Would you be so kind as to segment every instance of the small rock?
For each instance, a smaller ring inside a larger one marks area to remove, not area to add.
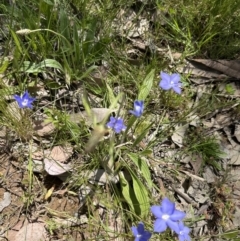
[[[203,177],[207,182],[208,183],[214,183],[217,179],[217,177],[214,173],[211,167],[207,166],[206,166],[204,170]]]

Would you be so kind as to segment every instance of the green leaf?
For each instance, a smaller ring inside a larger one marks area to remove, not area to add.
[[[153,184],[151,177],[150,171],[148,165],[145,160],[144,157],[140,158],[140,156],[134,153],[129,153],[128,155],[131,160],[132,160],[139,170],[140,174],[141,173],[148,184],[148,188],[152,188]]]
[[[45,60],[37,64],[29,61],[24,61],[22,66],[19,70],[28,73],[39,73],[44,71],[46,67],[51,68],[56,68],[62,70],[64,73],[64,71],[60,63],[57,61],[53,59],[45,59]]]
[[[133,200],[131,193],[133,194],[134,193],[132,188],[130,187],[128,182],[125,178],[123,173],[121,172],[119,172],[120,182],[122,190],[122,194],[128,204],[132,210],[133,211],[135,210],[133,201],[132,198]]]
[[[139,153],[139,154],[143,156],[147,156],[152,154],[154,152],[150,149],[146,149],[142,151]]]
[[[57,61],[53,59],[45,59],[45,60],[39,63],[39,67],[41,68],[45,68],[46,67],[59,69],[64,72],[62,65]]]
[[[221,237],[228,239],[232,239],[237,240],[235,239],[239,233],[239,231],[237,230],[230,230],[228,231],[227,231],[220,235],[223,236]]]
[[[109,102],[112,103],[115,99],[116,98],[112,89],[106,81],[106,85],[108,93]]]
[[[20,43],[18,37],[13,30],[10,30],[13,38],[18,50],[22,55],[23,53],[23,51]]]
[[[61,88],[61,84],[60,86],[57,82],[51,80],[47,80],[45,83],[48,88],[53,89],[57,89]]]
[[[1,66],[0,67],[0,74],[4,73],[8,67],[9,65],[9,60],[6,58],[4,58]]]
[[[147,216],[149,212],[150,207],[150,203],[148,195],[148,191],[145,186],[139,179],[136,175],[135,173],[130,170],[129,169],[131,176],[132,176],[134,193],[138,202],[134,205],[135,209],[135,211],[138,207],[140,210],[139,216],[140,216],[143,218]]]
[[[154,68],[153,71],[152,69],[148,75],[147,75],[142,84],[139,91],[138,100],[142,100],[144,101],[147,97],[149,94],[152,88],[154,78],[155,70]]]

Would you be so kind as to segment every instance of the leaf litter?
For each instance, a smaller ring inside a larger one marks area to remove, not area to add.
[[[193,210],[199,214],[204,214],[206,218],[194,224],[192,228],[195,236],[209,235],[211,231],[208,226],[209,220],[213,220],[218,210],[225,202],[226,190],[218,190],[218,186],[224,175],[222,170],[230,168],[229,192],[233,194],[234,204],[236,208],[232,214],[232,219],[225,220],[231,228],[237,228],[239,224],[240,212],[238,207],[240,195],[238,189],[240,178],[240,169],[239,124],[233,119],[235,106],[231,105],[228,109],[216,108],[216,112],[210,111],[208,115],[197,116],[198,121],[193,124],[191,120],[175,129],[168,139],[157,146],[158,151],[153,153],[151,164],[160,159],[164,161],[172,157],[171,162],[165,165],[167,171],[163,171],[164,164],[157,162],[151,167],[153,178],[159,181],[163,190],[167,189],[181,201],[176,204],[183,210]],[[45,164],[45,170],[48,175],[45,181],[46,190],[51,190],[49,202],[44,210],[40,188],[34,185],[34,191],[39,194],[39,199],[30,208],[35,220],[47,219],[48,215],[54,217],[59,226],[63,223],[69,227],[74,224],[86,224],[90,220],[83,211],[88,197],[92,198],[97,208],[93,212],[93,217],[103,216],[109,214],[108,219],[109,239],[123,240],[115,237],[115,233],[121,232],[124,228],[123,221],[120,217],[118,210],[111,209],[106,211],[107,204],[96,194],[91,195],[95,190],[92,185],[103,186],[103,189],[111,183],[117,184],[120,180],[112,176],[104,170],[97,168],[93,171],[84,169],[85,160],[79,155],[74,161],[82,168],[81,179],[87,178],[76,192],[68,190],[61,195],[58,191],[68,181],[67,176],[63,182],[55,178],[72,170],[72,160],[74,156],[73,148],[65,149],[59,145],[52,148],[50,144],[52,140],[49,136],[54,133],[55,129],[54,125],[43,120],[35,125],[36,141],[44,140],[46,144],[43,151],[35,152],[33,158]],[[204,89],[195,101],[200,102],[206,94],[210,95],[215,87],[219,87],[218,97],[224,102],[231,98],[231,94],[225,92],[227,85],[218,83],[227,80],[232,81],[230,90],[240,91],[239,85],[235,81],[239,79],[239,61],[194,59],[192,60],[186,59],[186,66],[179,68],[179,72],[190,74],[189,81],[199,85],[206,85]],[[186,146],[186,142],[189,132],[197,132],[197,128],[201,128],[203,123],[204,133],[212,135],[218,135],[221,146],[227,156],[219,156],[218,161],[222,171],[217,171],[214,165],[202,167],[207,162],[200,153],[194,151],[191,155],[183,156]],[[144,17],[135,22],[136,13],[132,10],[120,12],[122,24],[117,23],[119,35],[130,41],[132,50],[139,49],[144,52],[155,44],[150,45],[145,34],[149,29],[150,24]],[[13,176],[12,180],[7,180],[5,185],[8,189],[15,187],[13,194],[12,202],[5,198],[6,192],[0,191],[3,195],[2,212],[8,211],[14,213],[13,206],[21,207],[20,197],[24,196],[24,189],[20,187],[20,183],[26,181],[26,164],[20,164],[22,155],[18,155],[17,161],[13,159],[11,163],[3,162],[7,159],[1,158],[1,163],[4,163],[0,170],[1,174]],[[113,112],[107,108],[92,108],[89,116],[86,111],[79,111],[70,113],[70,120],[75,123],[84,122],[90,129],[94,122],[99,123]],[[13,240],[34,240],[47,240],[45,226],[40,221],[29,223],[20,229]],[[168,172],[176,168],[175,161],[180,161],[182,165],[177,176],[173,178]],[[146,89],[139,94],[144,100],[148,94],[144,91],[150,91],[152,83],[148,82]],[[210,194],[212,188],[216,189],[215,198],[219,198],[217,207],[212,204],[216,201]],[[26,156],[29,150],[25,144],[21,153],[19,146],[15,148],[20,153]],[[86,231],[83,239],[78,236],[74,240],[81,240],[92,238],[90,229],[88,235]],[[157,48],[157,51],[164,55],[169,54],[168,49]],[[20,213],[16,220],[11,220],[12,224],[16,224],[20,216]],[[197,92],[197,86],[192,85],[192,91]],[[73,210],[78,215],[77,222],[73,215]],[[6,230],[11,229],[15,225],[5,226]],[[129,178],[136,182],[134,174]],[[63,232],[59,238],[66,239]],[[189,211],[187,215],[192,218],[193,214]],[[155,74],[153,70],[148,78]],[[14,111],[19,119],[19,113]],[[196,117],[193,112],[190,117]],[[46,153],[51,154],[45,157]],[[149,162],[145,161],[149,167]],[[195,127],[192,131],[191,126]]]

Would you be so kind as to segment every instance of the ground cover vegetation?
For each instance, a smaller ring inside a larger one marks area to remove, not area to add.
[[[1,239],[6,240],[133,240],[137,241],[158,240],[180,241],[199,240],[240,240],[240,177],[239,173],[240,163],[239,85],[240,13],[240,1],[220,0],[148,0],[120,0],[116,1],[66,0],[5,0],[0,3],[0,201]]]

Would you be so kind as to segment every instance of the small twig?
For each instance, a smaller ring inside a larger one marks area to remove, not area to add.
[[[186,171],[180,170],[178,170],[186,174],[190,177],[198,180],[201,181],[205,182],[206,180],[205,179],[191,173]]]

